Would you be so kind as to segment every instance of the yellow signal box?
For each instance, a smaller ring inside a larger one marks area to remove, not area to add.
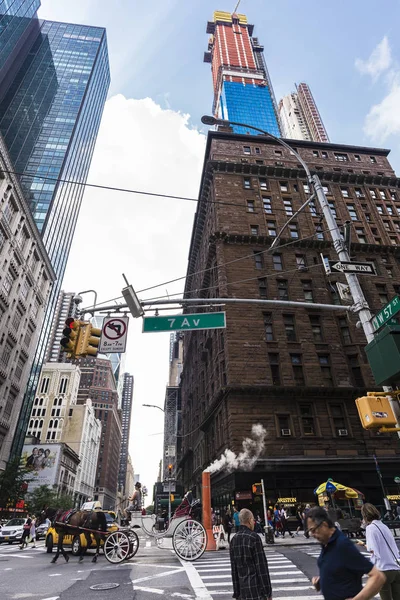
[[[256,495],[262,495],[262,484],[260,483],[256,483],[252,485],[252,493]]]
[[[68,358],[75,358],[76,352],[77,347],[81,330],[82,322],[71,317],[66,319],[65,323],[65,327],[63,331],[63,337],[60,342],[61,345],[66,353]]]
[[[96,356],[98,352],[98,347],[100,340],[102,330],[98,328],[93,327],[90,323],[84,323],[79,332],[79,336],[77,344],[76,356],[85,356],[89,355]]]
[[[397,422],[388,397],[384,395],[380,396],[379,393],[368,392],[366,396],[356,399],[356,405],[362,425],[364,429],[377,429],[390,427],[394,427]]]
[[[170,494],[170,497],[171,503],[174,502],[175,499],[174,494]]]

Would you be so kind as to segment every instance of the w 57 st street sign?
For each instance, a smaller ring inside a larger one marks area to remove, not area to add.
[[[163,316],[143,317],[143,332],[179,331],[192,330],[217,329],[226,327],[226,312],[217,312],[213,313],[185,314]]]

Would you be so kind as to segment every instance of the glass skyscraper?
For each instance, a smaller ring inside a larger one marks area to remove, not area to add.
[[[211,64],[214,92],[213,112],[214,116],[228,120],[245,123],[259,128],[280,138],[280,130],[277,106],[267,67],[264,60],[263,52],[264,48],[253,35],[254,26],[249,24],[245,15],[219,11],[215,11],[213,21],[208,22],[207,33],[211,34],[207,50],[204,55],[204,61]],[[233,125],[233,131],[237,133],[255,133],[251,129]]]
[[[9,68],[4,79],[6,88],[1,95],[0,110],[0,130],[5,140],[16,172],[20,174],[21,182],[53,267],[58,279],[52,291],[32,368],[29,386],[26,393],[12,452],[15,456],[21,449],[54,312],[72,241],[91,160],[110,81],[106,33],[104,28],[37,20],[33,16],[31,32]],[[7,30],[0,30],[0,55],[4,48],[3,37]],[[18,2],[25,9],[27,4],[38,6],[37,2]]]

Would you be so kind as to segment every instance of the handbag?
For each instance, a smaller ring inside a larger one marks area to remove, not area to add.
[[[398,566],[400,567],[400,558],[396,557],[396,556],[393,551],[385,536],[378,526],[374,523],[373,523],[378,530],[381,534],[385,542],[394,558],[395,561]]]

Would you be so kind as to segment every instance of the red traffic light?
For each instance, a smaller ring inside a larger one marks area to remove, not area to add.
[[[75,320],[74,318],[67,318],[65,322],[65,325],[71,329],[73,329],[73,327]]]

